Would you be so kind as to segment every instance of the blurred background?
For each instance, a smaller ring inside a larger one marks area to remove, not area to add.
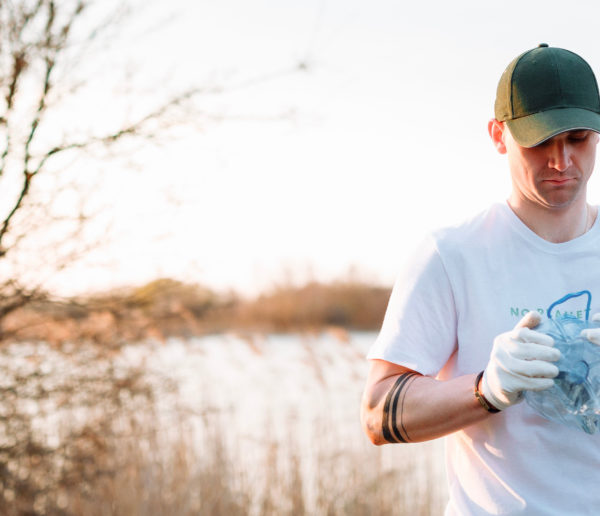
[[[363,357],[377,334],[396,275],[427,231],[464,219],[507,197],[510,185],[504,157],[496,154],[487,137],[498,78],[514,56],[543,42],[580,53],[598,74],[600,57],[594,25],[600,6],[588,0],[569,8],[556,1],[481,3],[308,0],[171,0],[16,0],[0,4],[0,390],[0,513],[7,514],[438,514],[445,500],[442,442],[374,449],[359,430],[358,407],[367,365]],[[600,197],[598,180],[593,178],[588,189],[592,203]]]

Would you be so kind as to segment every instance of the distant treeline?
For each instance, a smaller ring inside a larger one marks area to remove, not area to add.
[[[158,279],[140,287],[125,288],[105,293],[70,299],[57,299],[45,296],[12,313],[0,321],[0,329],[3,340],[40,340],[57,344],[85,340],[110,345],[118,345],[150,338],[186,337],[226,332],[277,332],[318,331],[331,326],[354,330],[376,330],[380,327],[391,290],[356,280],[335,281],[330,283],[310,282],[302,286],[285,285],[276,287],[254,298],[246,298],[233,292],[221,293],[197,284],[190,284],[170,279]]]

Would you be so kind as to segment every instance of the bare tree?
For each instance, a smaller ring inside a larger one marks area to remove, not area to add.
[[[169,121],[172,113],[201,90],[192,87],[151,104],[139,103],[144,107],[116,115],[111,110],[101,123],[72,123],[92,118],[97,110],[89,91],[84,91],[92,79],[85,74],[94,74],[93,61],[106,50],[105,45],[127,21],[127,11],[123,3],[92,0],[0,0],[0,319],[40,295],[43,282],[34,276],[43,274],[35,264],[61,269],[86,250],[85,223],[91,216],[77,178],[86,173],[74,165],[83,153],[98,159],[108,159],[111,149],[131,137],[152,137]],[[91,113],[80,112],[87,104]],[[67,207],[61,200],[68,197]]]
[[[114,48],[119,35],[130,30],[133,20],[139,32],[140,6],[119,0],[0,0],[0,339],[3,318],[11,312],[44,295],[44,279],[69,266],[109,232],[100,229],[90,238],[90,221],[101,208],[94,200],[95,182],[102,181],[102,175],[91,173],[90,168],[104,173],[113,157],[133,153],[149,139],[160,142],[167,129],[201,114],[204,118],[222,119],[218,114],[199,113],[191,108],[198,97],[246,88],[306,69],[306,64],[300,62],[286,69],[228,84],[191,84],[179,89],[143,86],[151,95],[140,94],[140,82],[134,82],[136,71],[123,57],[129,48]],[[118,87],[120,91],[111,96],[104,93],[108,85]],[[109,99],[106,106],[98,107],[102,94]],[[118,78],[114,57],[122,66]],[[282,119],[289,113],[270,118]]]

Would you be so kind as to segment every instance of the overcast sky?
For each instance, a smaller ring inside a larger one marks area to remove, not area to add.
[[[221,95],[205,95],[196,107],[223,120],[202,117],[160,148],[149,143],[140,172],[104,182],[98,194],[109,196],[117,221],[111,238],[114,242],[53,280],[52,286],[66,292],[105,288],[167,276],[250,293],[266,288],[290,274],[297,282],[310,277],[324,280],[343,276],[354,266],[368,278],[390,286],[413,247],[432,228],[459,221],[508,196],[509,184],[505,158],[495,152],[487,136],[487,120],[492,116],[496,84],[505,66],[518,54],[542,42],[579,52],[599,73],[600,59],[597,30],[600,3],[580,0],[575,5],[557,1],[453,2],[404,2],[385,0],[177,0],[161,6],[159,1],[147,15],[159,21],[130,44],[128,57],[139,62],[145,84],[172,89],[189,83],[234,85],[260,79]],[[590,185],[591,201],[600,202],[597,178]]]

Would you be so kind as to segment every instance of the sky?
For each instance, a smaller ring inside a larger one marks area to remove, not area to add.
[[[121,37],[126,41],[113,61],[133,63],[133,85],[140,88],[139,107],[158,94],[180,91],[190,85],[206,85],[208,92],[196,97],[191,119],[164,139],[137,145],[131,156],[134,168],[121,161],[118,174],[106,174],[96,187],[97,198],[108,200],[105,214],[113,223],[103,245],[47,281],[51,289],[66,294],[144,283],[157,277],[169,277],[252,295],[284,281],[329,280],[348,277],[353,271],[366,280],[390,286],[418,242],[432,229],[460,221],[508,197],[510,186],[505,158],[494,151],[487,134],[487,121],[492,117],[495,91],[500,74],[514,57],[542,42],[576,51],[600,73],[600,58],[596,22],[600,14],[600,3],[584,0],[569,5],[555,0],[493,3],[469,0],[458,2],[405,2],[382,0],[175,0],[153,3]],[[600,203],[600,187],[593,177],[589,191],[592,202]],[[211,92],[211,86],[223,86],[222,93]],[[111,67],[105,67],[106,81],[110,82]]]

